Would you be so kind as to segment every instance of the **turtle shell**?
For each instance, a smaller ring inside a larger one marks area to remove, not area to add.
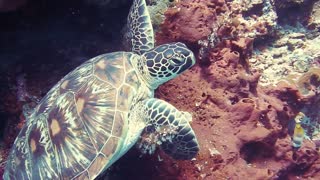
[[[38,105],[28,121],[22,129],[15,141],[8,160],[4,177],[10,179],[67,179],[76,178],[83,179],[96,177],[102,171],[111,164],[123,154],[123,144],[128,132],[128,114],[131,107],[138,100],[136,97],[138,89],[141,85],[137,75],[131,63],[131,58],[138,58],[134,53],[121,52],[105,54],[89,60],[67,75],[51,89]]]

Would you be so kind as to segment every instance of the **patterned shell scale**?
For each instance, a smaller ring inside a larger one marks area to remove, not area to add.
[[[127,115],[140,83],[134,70],[129,60],[134,55],[131,53],[117,52],[99,56],[88,61],[83,64],[63,78],[54,88],[50,90],[37,107],[31,117],[18,136],[8,161],[7,170],[10,179],[13,174],[20,179],[56,179],[60,178],[69,179],[76,177],[82,179],[95,177],[105,166],[111,163],[118,156],[124,139],[126,135],[128,122]]]

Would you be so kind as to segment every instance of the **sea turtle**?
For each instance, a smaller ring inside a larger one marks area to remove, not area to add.
[[[154,144],[159,144],[165,153],[176,159],[191,159],[196,155],[199,149],[196,137],[189,123],[192,117],[189,113],[178,110],[173,106],[162,100],[154,98],[154,90],[163,83],[175,77],[195,64],[195,58],[192,52],[182,43],[171,43],[154,47],[153,31],[145,0],[134,0],[128,18],[128,37],[130,41],[132,52],[116,52],[100,55],[85,62],[67,75],[55,85],[39,103],[29,117],[15,141],[7,162],[3,179],[93,179],[109,167],[131,148],[139,139],[142,132],[149,135],[141,141],[140,146],[149,152],[154,151]]]

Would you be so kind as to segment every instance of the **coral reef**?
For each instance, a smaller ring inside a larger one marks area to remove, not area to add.
[[[311,28],[318,29],[319,31],[320,27],[320,18],[319,20],[320,14],[320,1],[316,1],[312,7],[312,9],[309,22],[309,27]]]
[[[320,49],[319,42],[320,44],[320,38],[319,33],[310,31],[302,27],[294,27],[286,25],[283,27],[279,26],[277,31],[279,38],[272,42],[264,45],[260,48],[255,49],[252,56],[249,60],[253,67],[264,72],[260,80],[261,85],[266,85],[275,84],[290,74],[297,76],[301,75],[307,72],[311,67],[315,65],[320,57],[319,51]]]
[[[175,41],[183,41],[198,50],[198,55],[200,60],[197,67],[192,70],[160,87],[157,93],[158,97],[162,98],[172,103],[177,107],[193,113],[194,121],[193,125],[201,145],[201,151],[193,162],[177,162],[177,166],[185,168],[178,174],[185,179],[210,178],[228,178],[236,179],[246,177],[253,179],[270,179],[287,178],[298,176],[305,178],[313,178],[319,175],[317,141],[315,137],[310,140],[304,139],[301,147],[297,150],[292,147],[293,130],[288,127],[299,111],[306,110],[306,114],[314,125],[318,125],[318,117],[308,115],[316,113],[318,93],[312,93],[308,96],[302,93],[303,89],[314,92],[318,89],[317,74],[314,70],[306,74],[309,69],[317,64],[319,48],[316,44],[319,37],[318,33],[307,29],[303,25],[296,27],[285,25],[280,26],[276,23],[278,7],[274,6],[273,1],[251,1],[244,6],[239,6],[242,2],[232,1],[234,2],[214,1],[206,2],[194,1],[190,2],[181,2],[176,5],[180,10],[170,9],[166,13],[167,18],[162,27],[162,32],[158,33],[158,42]],[[279,79],[284,79],[289,73],[296,77],[303,76],[298,83],[279,83]],[[204,18],[208,12],[214,15],[211,22]],[[193,18],[188,16],[187,10],[193,12]],[[303,128],[310,132],[310,128],[303,123]],[[163,160],[168,162],[172,163],[170,159]],[[189,27],[187,23],[194,25]],[[301,82],[306,81],[307,85]]]
[[[296,92],[285,87],[275,89],[259,88],[256,86],[259,75],[255,74],[251,75],[245,72],[245,69],[230,65],[221,67],[218,63],[213,63],[207,72],[208,74],[202,74],[202,69],[199,67],[175,80],[171,81],[165,86],[160,87],[157,95],[172,103],[177,107],[193,113],[194,121],[193,126],[201,144],[201,150],[199,156],[192,162],[178,162],[178,167],[183,166],[180,176],[199,178],[206,177],[210,178],[223,177],[228,177],[237,178],[250,176],[254,179],[266,179],[278,176],[282,176],[282,172],[288,167],[294,164],[292,157],[285,161],[285,165],[277,160],[283,158],[276,155],[284,153],[282,149],[276,149],[279,143],[286,145],[288,149],[286,151],[292,151],[292,143],[290,137],[287,133],[286,126],[295,113],[295,107],[285,100],[289,101],[292,100],[292,96],[296,96]],[[311,158],[316,158],[318,154],[314,153]],[[182,90],[188,88],[188,93]],[[242,171],[239,175],[237,169]],[[200,91],[197,87],[202,87]],[[301,149],[304,149],[304,143]]]
[[[320,107],[319,88],[320,71],[319,67],[320,53],[319,24],[318,20],[319,2],[296,0],[238,0],[234,1],[216,0],[186,0],[170,2],[149,1],[154,24],[158,29],[156,36],[158,44],[176,41],[183,41],[197,54],[197,64],[189,71],[158,88],[156,96],[169,102],[179,109],[192,113],[193,118],[192,125],[200,144],[200,153],[190,161],[175,161],[154,147],[159,140],[157,134],[152,136],[144,134],[140,145],[146,153],[156,151],[153,156],[143,155],[136,149],[132,149],[101,178],[120,179],[158,179],[293,179],[301,178],[312,179],[320,176],[319,148],[320,144],[320,114],[317,107]],[[51,51],[41,56],[36,52],[38,58],[48,59],[48,63],[43,66],[39,64],[23,64],[22,74],[26,73],[25,82],[21,79],[17,82],[21,70],[17,72],[15,64],[6,69],[11,73],[0,77],[2,84],[9,84],[14,90],[1,90],[1,100],[6,103],[0,105],[1,110],[9,117],[5,127],[4,138],[4,149],[0,150],[0,155],[5,158],[7,150],[19,130],[19,126],[24,122],[22,111],[24,103],[18,102],[17,95],[26,92],[30,95],[41,97],[66,73],[87,57],[118,49],[114,45],[120,42],[110,40],[110,45],[98,40],[106,33],[98,34],[104,29],[114,35],[114,29],[105,29],[98,20],[93,32],[85,29],[98,36],[82,40],[79,47],[71,43],[66,47],[47,44],[48,49],[55,49],[59,55],[50,57]],[[304,114],[300,122],[305,134],[300,148],[293,148],[295,120],[300,113]],[[81,19],[80,24],[87,26],[89,21],[79,12],[76,19]],[[289,11],[296,14],[286,23],[284,13]],[[66,57],[70,57],[72,61],[65,67]],[[119,23],[110,16],[110,22]],[[53,69],[57,69],[48,75],[47,71]],[[160,134],[168,131],[158,130]],[[23,91],[16,91],[18,86]],[[54,62],[54,58],[62,60]],[[2,164],[0,160],[0,174]]]
[[[164,13],[166,12],[168,8],[174,6],[175,4],[178,0],[169,0],[165,1],[153,0],[147,0],[148,9],[150,14],[150,17],[152,21],[153,27],[155,32],[157,32],[161,23],[164,21],[165,17]]]
[[[211,30],[216,18],[216,14],[221,11],[226,11],[225,9],[226,7],[221,3],[213,1],[204,1],[194,2],[191,0],[184,1],[180,1],[173,8],[169,8],[166,14],[166,18],[162,25],[161,31],[157,35],[157,43],[161,44],[170,41],[170,40],[186,42],[190,44],[197,44],[198,40],[207,38],[207,37],[211,32]]]

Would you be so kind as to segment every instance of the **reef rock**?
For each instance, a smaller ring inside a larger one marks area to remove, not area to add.
[[[149,0],[150,2],[147,1],[148,8],[150,15],[150,16],[152,20],[153,27],[155,32],[157,32],[161,23],[163,23],[164,19],[165,19],[165,15],[164,15],[166,11],[167,11],[169,7],[174,7],[178,0],[163,1],[153,0]]]
[[[278,74],[277,70],[287,70],[283,67],[292,67],[290,72],[305,74],[314,64],[318,56],[315,44],[318,40],[318,36],[310,36],[311,32],[302,27],[299,31],[289,26],[284,26],[277,30],[277,16],[272,1],[253,1],[244,7],[239,6],[239,2],[212,1],[209,3],[220,4],[213,7],[208,3],[193,1],[191,2],[199,6],[193,18],[198,18],[198,24],[205,22],[200,14],[205,14],[209,11],[215,12],[214,21],[210,21],[212,29],[203,29],[204,25],[180,27],[177,23],[186,25],[194,19],[181,17],[179,13],[185,12],[192,7],[178,3],[179,11],[175,13],[166,13],[166,20],[161,26],[161,32],[157,34],[158,42],[162,42],[182,40],[194,48],[199,58],[198,64],[190,71],[160,87],[156,93],[157,97],[164,99],[179,108],[193,113],[193,121],[192,125],[198,137],[201,148],[198,156],[191,162],[177,162],[176,166],[181,167],[179,174],[182,178],[189,179],[206,178],[211,179],[228,178],[274,179],[298,176],[306,178],[314,178],[317,171],[318,152],[314,141],[304,140],[301,149],[295,150],[292,146],[290,123],[301,109],[309,107],[307,101],[317,97],[311,93],[309,97],[303,96],[295,83],[278,83],[280,79],[285,77],[289,72],[283,72],[283,76]],[[266,39],[272,37],[280,37],[279,39],[270,43],[272,48],[266,45]],[[287,63],[286,56],[292,60],[296,57],[296,63]],[[170,160],[163,156],[164,164],[170,164]],[[270,76],[268,77],[268,68],[270,68]],[[209,153],[214,150],[217,154]],[[265,78],[271,81],[264,82]],[[278,86],[269,86],[273,83]],[[167,169],[164,165],[160,168]],[[174,11],[169,8],[168,12]]]
[[[315,1],[317,2],[314,2],[311,13],[309,23],[309,27],[311,28],[320,29],[320,17],[319,19],[320,15],[320,1]]]
[[[296,178],[315,179],[320,176],[320,163],[319,154],[320,136],[318,132],[319,128],[319,79],[319,33],[310,30],[302,22],[297,26],[279,23],[279,9],[273,0],[254,0],[250,1],[240,0],[233,1],[217,0],[186,0],[170,2],[149,1],[155,21],[155,25],[160,27],[156,33],[157,44],[161,44],[166,42],[181,41],[187,44],[194,52],[197,57],[197,64],[189,71],[159,87],[156,92],[156,97],[166,100],[178,108],[192,113],[193,119],[191,123],[199,141],[200,151],[198,155],[190,161],[176,161],[166,155],[160,150],[156,150],[154,155],[140,157],[139,153],[134,148],[110,168],[105,177],[112,179],[182,179],[190,180],[197,179],[285,179]],[[40,66],[28,66],[30,80],[27,87],[32,94],[41,96],[69,70],[65,65],[65,60],[50,65]],[[15,115],[14,121],[6,127],[11,127],[5,134],[12,137],[18,132],[19,124],[24,122],[23,117],[19,118],[23,105],[16,100],[17,91],[2,91],[0,97],[5,97],[6,104],[1,105],[2,109]],[[292,148],[292,129],[290,125],[301,111],[308,117],[302,126],[307,133],[302,142],[302,146],[298,149]],[[54,46],[49,49],[56,49],[60,52],[72,51],[63,55],[74,56],[74,51],[61,49]],[[102,43],[94,43],[101,50],[94,53],[106,52]],[[11,76],[10,84],[16,84],[15,76]],[[302,5],[302,1],[290,1],[290,3]],[[7,140],[6,146],[11,144],[14,138]],[[52,69],[58,69],[51,74],[46,73]],[[33,71],[38,68],[38,72]]]
[[[320,36],[315,32],[313,32],[301,27],[284,26],[284,27],[279,26],[278,33],[279,38],[272,42],[267,44],[263,44],[261,48],[257,48],[257,49],[253,51],[253,56],[249,60],[253,67],[263,72],[262,76],[259,81],[260,84],[263,85],[277,84],[281,79],[283,79],[289,75],[296,76],[302,75],[302,74],[307,72],[310,68],[314,66],[318,63],[317,60],[320,56],[320,46],[318,45],[320,42]]]
[[[157,43],[161,44],[169,41],[167,40],[181,41],[186,42],[190,44],[197,44],[197,41],[201,39],[206,39],[211,32],[212,27],[214,22],[216,18],[216,14],[222,11],[225,11],[226,6],[222,2],[216,1],[197,1],[187,0],[178,2],[173,8],[169,8],[167,12],[165,13],[166,17],[165,21],[162,26],[161,31],[157,35]]]

